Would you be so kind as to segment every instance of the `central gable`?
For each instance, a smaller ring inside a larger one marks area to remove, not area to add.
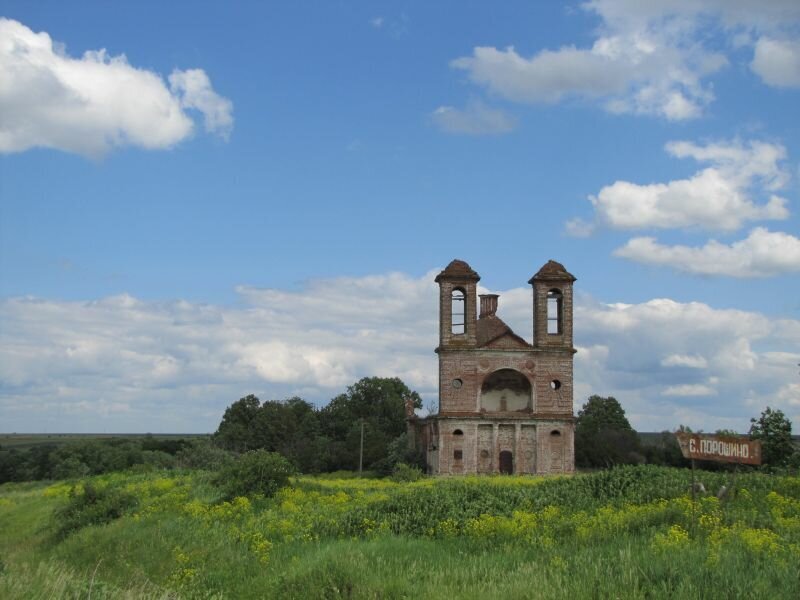
[[[524,340],[509,330],[496,338],[487,342],[483,347],[488,348],[511,349],[530,349],[530,345]]]

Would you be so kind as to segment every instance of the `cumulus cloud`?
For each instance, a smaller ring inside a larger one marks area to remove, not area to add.
[[[666,144],[666,152],[678,158],[690,158],[710,165],[688,178],[661,183],[639,184],[627,181],[618,181],[602,188],[598,194],[589,198],[595,212],[593,223],[575,218],[566,224],[567,232],[577,236],[587,235],[599,226],[622,229],[657,228],[700,228],[724,231],[735,231],[748,221],[771,219],[786,219],[789,215],[786,199],[774,193],[786,186],[789,176],[781,164],[787,156],[783,145],[759,141],[736,141],[701,144],[684,141],[673,141]],[[758,203],[753,196],[768,196],[768,200]]]
[[[671,246],[659,244],[653,237],[640,237],[629,240],[624,246],[614,251],[614,255],[645,264],[671,267],[680,271],[700,275],[720,275],[745,278],[773,276],[786,273],[800,272],[800,238],[781,232],[772,232],[760,227],[752,230],[748,237],[729,245],[712,240],[701,247],[692,247],[680,245]]]
[[[507,133],[515,129],[517,123],[515,119],[502,110],[490,108],[481,102],[470,102],[465,109],[460,109],[450,106],[441,106],[434,111],[431,116],[434,123],[443,131],[448,133],[476,135],[497,134]]]
[[[227,140],[233,127],[232,106],[231,101],[216,94],[212,88],[210,80],[204,71],[200,69],[191,69],[186,71],[174,70],[169,79],[171,89],[174,95],[180,98],[181,106],[185,108],[196,109],[203,114],[206,131],[219,134]]]
[[[0,420],[6,428],[44,430],[49,418],[52,427],[127,430],[207,430],[215,428],[226,405],[251,391],[265,398],[283,398],[297,393],[322,403],[365,375],[398,376],[424,394],[435,394],[437,378],[434,349],[437,337],[435,273],[418,280],[396,273],[356,279],[345,278],[311,282],[305,289],[295,292],[274,289],[238,288],[245,306],[238,308],[177,302],[145,302],[126,294],[89,302],[63,302],[31,298],[15,298],[0,303]],[[99,424],[90,407],[103,400],[107,419]]]
[[[703,384],[683,384],[681,385],[669,386],[662,391],[662,394],[666,396],[687,396],[691,397],[708,396],[716,395],[717,391],[711,386]]]
[[[751,64],[753,71],[761,77],[763,81],[769,85],[777,87],[800,87],[800,41],[778,40],[767,38],[760,38],[756,44],[754,58]]]
[[[17,21],[0,18],[0,153],[20,152],[36,147],[52,148],[98,158],[117,146],[135,146],[147,149],[167,149],[190,136],[194,123],[185,109],[197,110],[204,116],[206,130],[227,137],[233,124],[231,102],[215,93],[207,76],[201,69],[175,70],[170,77],[170,90],[159,74],[132,66],[124,55],[110,57],[104,49],[86,52],[79,58],[70,57],[46,32],[36,33]]]
[[[697,118],[714,98],[708,77],[728,65],[728,58],[719,50],[711,49],[709,31],[741,44],[763,39],[800,21],[800,8],[790,0],[757,4],[716,0],[698,0],[694,2],[610,0],[586,2],[581,6],[601,19],[592,45],[585,48],[567,45],[555,50],[544,49],[528,57],[521,55],[512,47],[501,49],[490,46],[475,47],[470,55],[457,58],[450,63],[453,68],[465,71],[471,81],[509,100],[526,103],[557,102],[567,97],[578,97],[601,102],[608,112],[653,115],[676,121]],[[785,77],[791,61],[784,48],[762,47],[756,54],[753,67],[760,75],[764,71],[779,72],[778,81]],[[767,83],[773,82],[762,75]]]
[[[705,358],[697,355],[688,355],[672,354],[661,360],[661,365],[667,367],[683,367],[697,369],[703,369],[708,366]]]
[[[74,430],[205,431],[215,429],[227,404],[250,392],[264,399],[300,395],[320,405],[363,376],[399,376],[428,400],[437,398],[437,291],[434,270],[420,278],[394,274],[312,281],[297,291],[240,287],[240,306],[220,306],[185,302],[147,302],[125,294],[84,303],[12,297],[0,303],[0,420],[8,430]],[[786,381],[795,376],[800,356],[800,320],[773,320],[754,312],[715,309],[705,304],[658,299],[638,304],[607,304],[579,295],[576,306],[576,410],[590,394],[616,395],[637,427],[647,430],[672,428],[681,423],[708,429],[721,427],[746,428],[747,420],[768,403],[800,414]],[[528,340],[531,336],[531,288],[501,291],[499,315]]]
[[[796,365],[800,359],[800,320],[771,319],[756,312],[714,308],[698,302],[681,303],[668,299],[656,299],[638,304],[609,304],[583,297],[576,306],[576,375],[585,391],[617,396],[638,427],[648,430],[669,429],[681,423],[710,430],[727,427],[746,432],[750,416],[756,416],[767,405],[787,407],[792,419],[800,419],[800,409],[790,406],[783,388],[786,381],[796,377]],[[576,397],[576,407],[584,400]]]

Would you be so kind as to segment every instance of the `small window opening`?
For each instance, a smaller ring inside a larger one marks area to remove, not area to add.
[[[459,429],[457,429],[453,431],[453,435],[456,436],[463,436],[463,431]]]
[[[550,386],[552,390],[558,390],[560,389],[562,384],[559,380],[555,379],[550,382]]]
[[[557,430],[553,430],[550,435],[554,437],[559,437],[561,436],[561,432]]]
[[[455,460],[459,461],[463,459],[463,451],[459,449],[455,450],[454,451],[454,460]]]
[[[451,333],[458,335],[465,333],[465,295],[463,290],[459,289],[455,289],[452,293],[451,298]]]
[[[552,335],[563,333],[563,297],[559,289],[552,289],[548,292],[547,299],[547,333]]]

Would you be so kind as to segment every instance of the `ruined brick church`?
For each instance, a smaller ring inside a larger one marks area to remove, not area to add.
[[[569,473],[574,471],[573,361],[573,283],[576,279],[560,263],[550,260],[529,281],[533,288],[533,345],[514,333],[497,315],[498,295],[492,294],[480,295],[479,316],[477,286],[480,277],[465,261],[453,260],[435,279],[440,288],[439,301],[439,409],[438,413],[422,418],[409,414],[409,432],[415,444],[426,454],[429,473],[437,475],[483,473],[532,474]]]

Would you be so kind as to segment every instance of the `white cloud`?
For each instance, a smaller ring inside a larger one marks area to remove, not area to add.
[[[763,37],[756,42],[754,58],[750,67],[769,85],[779,87],[800,87],[800,41],[778,40]]]
[[[105,50],[87,51],[79,58],[72,58],[44,32],[36,33],[17,21],[0,18],[0,153],[20,152],[36,147],[53,148],[98,158],[117,146],[136,146],[147,149],[162,149],[171,147],[190,136],[193,130],[193,122],[184,109],[198,109],[204,116],[207,130],[227,136],[233,124],[231,103],[214,92],[206,74],[202,70],[174,71],[171,77],[172,91],[168,89],[159,74],[130,65],[124,55],[109,57]]]
[[[435,124],[442,130],[449,133],[474,135],[499,134],[510,132],[516,127],[516,120],[502,110],[489,107],[480,102],[470,102],[465,109],[460,109],[450,106],[441,106],[434,111],[431,116]]]
[[[0,316],[5,324],[0,333],[0,420],[5,428],[36,430],[57,427],[96,430],[206,430],[215,428],[226,405],[248,393],[258,393],[263,399],[310,393],[310,400],[326,401],[363,376],[398,376],[424,394],[435,394],[437,378],[434,350],[437,337],[435,272],[419,280],[399,274],[315,281],[299,292],[242,287],[238,290],[246,305],[243,309],[183,302],[154,303],[123,295],[90,302],[64,302],[18,297],[0,302]],[[104,400],[107,419],[101,423],[84,415],[84,402],[96,403]],[[129,405],[131,411],[114,421],[115,406]]]
[[[601,346],[609,349],[607,355],[580,351],[576,356],[576,376],[587,390],[599,390],[618,398],[640,428],[650,430],[674,428],[680,423],[711,430],[726,426],[745,432],[749,418],[768,405],[779,403],[785,382],[795,377],[800,356],[799,320],[773,320],[754,312],[716,309],[701,303],[681,303],[666,299],[658,299],[634,305],[598,303],[584,297],[576,307],[575,333],[580,349]],[[751,390],[757,390],[756,401],[751,403]],[[796,409],[794,418],[800,418],[800,410]],[[576,397],[576,407],[584,400]]]
[[[212,88],[209,78],[202,69],[191,69],[186,71],[174,70],[169,79],[171,89],[174,95],[180,98],[181,107],[199,110],[204,116],[204,124],[207,131],[218,134],[227,140],[233,127],[232,106],[231,101],[216,94]]]
[[[601,22],[592,45],[582,49],[568,44],[556,50],[543,49],[529,57],[522,56],[512,47],[501,50],[491,46],[474,47],[471,55],[452,60],[451,67],[465,71],[470,80],[509,100],[526,103],[557,102],[566,97],[578,97],[601,102],[608,112],[654,115],[676,121],[699,117],[714,97],[708,77],[728,65],[728,59],[721,51],[710,49],[710,31],[717,33],[732,46],[750,43],[760,35],[775,33],[800,20],[799,5],[791,0],[766,3],[729,2],[724,0],[666,1],[599,0],[582,4],[584,9],[598,16]],[[775,47],[769,56],[761,59],[757,56],[753,66],[767,63],[771,72],[786,73],[788,58],[783,48],[781,57]]]
[[[363,376],[399,376],[428,401],[436,399],[438,380],[435,354],[438,304],[434,270],[420,278],[397,274],[312,281],[299,291],[239,287],[242,305],[231,307],[185,302],[146,302],[125,294],[86,303],[14,297],[0,302],[0,421],[7,430],[78,430],[199,431],[215,429],[227,404],[250,392],[267,399],[299,394],[315,402],[323,403]],[[794,407],[792,382],[800,359],[800,320],[773,320],[757,313],[658,299],[638,304],[603,304],[578,294],[576,308],[576,410],[593,393],[617,396],[636,426],[645,430],[669,429],[681,423],[712,430],[721,427],[746,428],[747,420],[768,404]],[[519,334],[531,339],[531,291],[523,287],[501,292],[499,314]]]
[[[659,244],[653,237],[639,237],[628,241],[626,245],[614,251],[614,255],[645,264],[671,267],[680,271],[701,275],[719,275],[745,278],[774,276],[785,273],[800,272],[800,239],[782,232],[772,232],[760,227],[752,230],[748,237],[729,245],[711,240],[701,247],[692,247],[679,245],[671,246]]]
[[[791,410],[800,410],[800,384],[796,383],[791,383],[781,387],[781,388],[776,395],[777,406],[784,406]]]
[[[708,366],[705,358],[697,355],[688,355],[672,354],[661,360],[661,365],[667,367],[683,367],[695,369],[703,369]]]
[[[683,384],[681,385],[669,386],[662,391],[662,395],[667,396],[687,396],[692,397],[717,395],[717,391],[713,387],[703,384]]]
[[[779,164],[786,158],[786,150],[782,145],[758,141],[743,142],[737,141],[699,145],[684,141],[669,142],[666,146],[667,153],[679,158],[689,158],[712,165],[687,178],[663,183],[641,184],[624,181],[618,181],[602,188],[598,194],[589,198],[595,212],[593,224],[574,218],[566,224],[567,232],[573,235],[589,234],[599,225],[620,229],[657,228],[701,228],[724,231],[735,231],[748,221],[771,219],[786,219],[789,215],[785,199],[774,193],[785,186],[789,178],[788,172]],[[765,203],[757,203],[753,198],[754,194],[770,197]]]
[[[471,80],[512,101],[527,103],[555,103],[567,96],[579,96],[604,100],[608,112],[658,115],[671,120],[683,120],[699,116],[704,106],[714,98],[709,88],[701,85],[700,76],[716,71],[727,63],[723,56],[715,55],[704,60],[704,67],[687,68],[674,50],[659,48],[659,42],[637,34],[632,36],[618,35],[598,39],[591,49],[584,50],[569,46],[554,51],[544,50],[529,58],[521,57],[512,46],[501,51],[493,47],[475,47],[472,56],[458,58],[450,63],[452,67],[466,71]]]

